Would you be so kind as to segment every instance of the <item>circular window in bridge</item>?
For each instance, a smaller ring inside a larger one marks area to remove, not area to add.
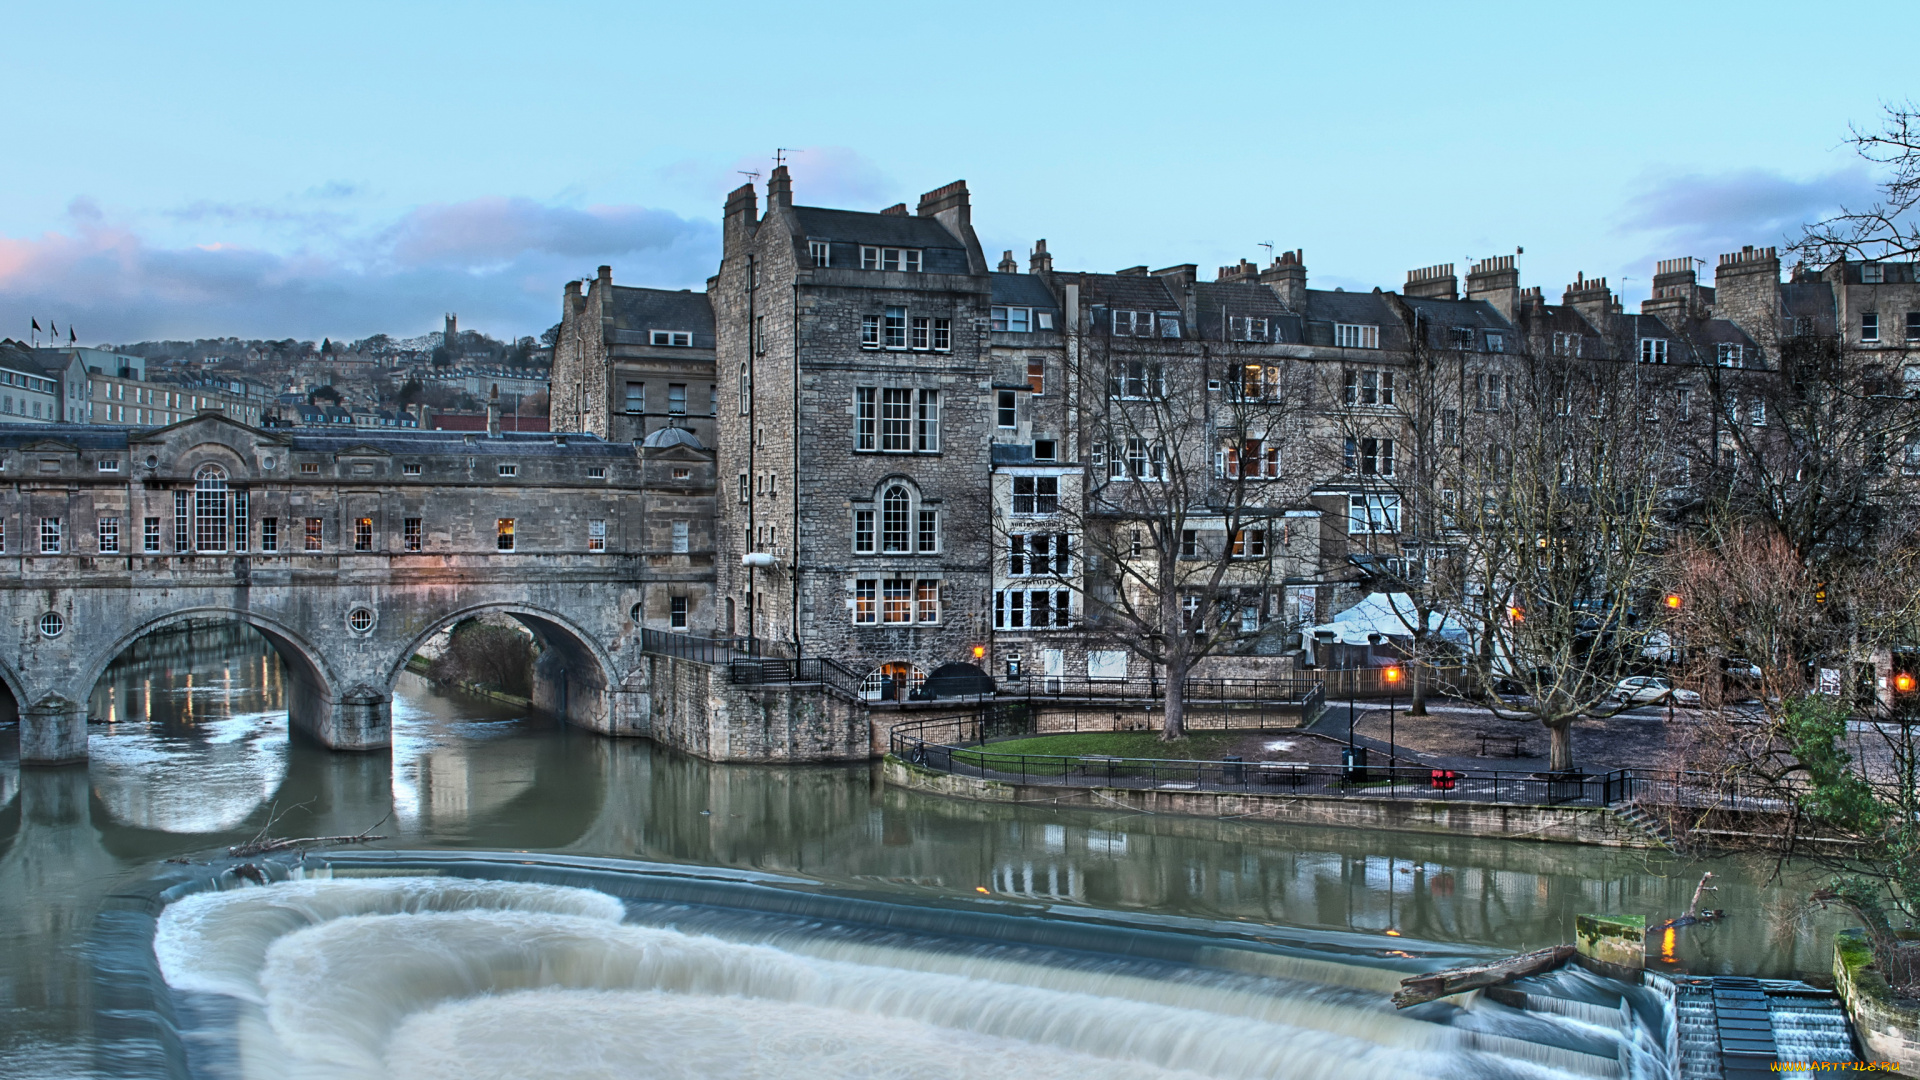
[[[357,633],[367,633],[373,628],[375,621],[375,615],[371,609],[363,606],[354,608],[349,612],[347,620],[350,629]]]
[[[39,619],[38,626],[41,633],[48,638],[58,637],[64,630],[64,619],[58,612],[47,612]]]
[[[633,622],[637,624],[643,623],[644,619],[644,612],[642,603],[637,602],[630,608],[630,616]]]

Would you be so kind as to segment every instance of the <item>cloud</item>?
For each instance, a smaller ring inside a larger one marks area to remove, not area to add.
[[[1626,203],[1618,218],[1618,232],[1654,234],[1674,254],[1692,253],[1709,257],[1748,244],[1776,243],[1797,236],[1800,226],[1832,213],[1842,205],[1870,203],[1874,189],[1873,179],[1863,167],[1851,167],[1798,181],[1774,171],[1756,168],[1711,175],[1695,174],[1654,179]]]
[[[160,246],[83,198],[74,200],[66,227],[34,237],[0,237],[0,336],[24,336],[30,317],[76,327],[90,342],[209,336],[354,337],[377,332],[407,335],[433,328],[445,311],[460,311],[463,324],[502,333],[534,333],[557,320],[563,282],[592,273],[602,262],[615,265],[617,281],[669,288],[700,287],[719,260],[717,225],[638,206],[564,207],[510,196],[417,207],[386,223],[328,239],[327,245],[277,250],[263,246],[209,241],[178,246]],[[168,215],[178,220],[216,225],[249,218],[241,208],[206,207],[198,218]]]

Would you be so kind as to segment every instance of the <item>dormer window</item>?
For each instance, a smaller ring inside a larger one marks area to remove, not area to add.
[[[919,250],[898,248],[862,246],[861,251],[862,269],[918,272],[922,271],[922,254]]]
[[[1125,311],[1117,310],[1112,312],[1113,336],[1128,337],[1153,337],[1153,312]]]
[[[1657,338],[1645,338],[1640,340],[1640,362],[1644,364],[1666,364],[1668,360],[1668,340]]]
[[[1032,309],[1027,307],[1006,307],[996,306],[991,308],[991,330],[998,332],[1017,332],[1022,333],[1031,332],[1032,324]]]
[[[1717,365],[1724,368],[1738,368],[1742,366],[1743,348],[1741,344],[1733,343],[1721,343],[1716,346]]]
[[[1379,329],[1377,325],[1335,323],[1335,343],[1337,347],[1375,349],[1379,348]]]
[[[1884,283],[1884,265],[1877,263],[1864,263],[1861,267],[1861,279],[1863,283],[1871,284]]]
[[[1269,340],[1269,321],[1264,318],[1237,316],[1230,316],[1229,321],[1229,338],[1236,341],[1265,342]]]
[[[823,240],[809,240],[808,244],[810,264],[815,267],[828,267],[830,263],[830,242]]]
[[[683,331],[653,330],[650,335],[650,343],[655,346],[680,347],[691,347],[693,343],[691,332]]]

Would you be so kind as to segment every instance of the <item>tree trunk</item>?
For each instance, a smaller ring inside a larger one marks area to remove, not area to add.
[[[1177,668],[1170,662],[1166,669],[1167,681],[1164,703],[1162,741],[1185,738],[1185,722],[1184,684],[1188,667],[1183,663]]]
[[[1410,716],[1428,716],[1426,706],[1427,683],[1424,675],[1424,665],[1417,660],[1412,660],[1404,665],[1409,682],[1410,702],[1406,713]]]
[[[1560,722],[1547,724],[1550,735],[1550,772],[1571,772],[1574,768],[1573,744],[1571,726],[1572,718]]]

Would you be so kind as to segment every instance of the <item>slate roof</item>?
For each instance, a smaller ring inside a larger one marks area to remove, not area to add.
[[[710,299],[704,292],[676,291],[614,285],[611,297],[613,329],[619,339],[635,344],[649,344],[651,330],[687,331],[693,334],[693,348],[710,350],[716,347],[713,315]]]
[[[1401,318],[1389,307],[1384,295],[1372,292],[1323,291],[1308,289],[1307,294],[1307,332],[1310,344],[1330,346],[1335,342],[1333,326],[1336,322],[1379,326],[1380,351],[1387,352],[1408,350],[1407,336]]]
[[[861,244],[923,249],[934,248],[950,249],[964,252],[965,244],[933,218],[812,207],[794,206],[792,210],[803,237]]]
[[[40,441],[49,439],[71,444],[83,450],[112,449],[125,449],[128,444],[128,429],[88,424],[26,424],[0,423],[0,448],[16,449]]]
[[[1289,311],[1269,286],[1251,282],[1197,282],[1194,287],[1198,331],[1202,338],[1216,341],[1225,340],[1228,327],[1225,320],[1235,317],[1266,318],[1269,325],[1269,341],[1277,343],[1300,343],[1303,339],[1303,321],[1299,316]]]
[[[563,433],[564,444],[556,443],[556,435],[540,432],[504,432],[498,437],[452,431],[405,431],[381,429],[350,428],[342,430],[292,430],[283,436],[295,452],[340,453],[362,445],[391,453],[428,453],[531,457],[599,456],[604,457],[630,456],[633,452],[631,444],[606,442],[592,435]]]
[[[1080,280],[1083,295],[1090,304],[1112,310],[1133,311],[1179,311],[1180,305],[1169,288],[1165,279],[1146,275],[1082,274]]]
[[[1837,317],[1835,295],[1831,284],[1825,281],[1798,281],[1780,285],[1780,297],[1783,313],[1789,318],[1810,318],[1817,332],[1832,333]],[[1789,333],[1792,329],[1790,325],[1782,329]]]
[[[991,303],[995,305],[1013,305],[1058,310],[1061,304],[1054,296],[1042,278],[1028,274],[991,272]]]

